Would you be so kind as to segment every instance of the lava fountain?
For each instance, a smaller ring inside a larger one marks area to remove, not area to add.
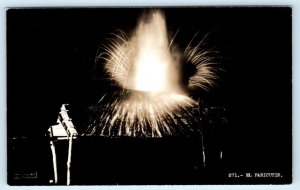
[[[133,76],[134,83],[133,88],[137,90],[146,91],[157,92],[176,91],[176,85],[178,84],[177,77],[178,74],[174,64],[175,60],[172,55],[169,49],[169,43],[167,35],[166,25],[165,21],[163,17],[158,11],[152,14],[151,20],[147,22],[142,22],[138,27],[135,35],[132,40],[134,45],[134,50],[137,50],[134,54],[134,64],[135,70]]]
[[[105,60],[105,68],[111,79],[124,90],[108,95],[104,95],[96,104],[91,106],[90,109],[95,116],[91,121],[85,133],[87,135],[122,136],[130,136],[161,137],[165,135],[172,135],[182,131],[189,130],[192,120],[187,118],[194,118],[195,112],[193,108],[197,106],[196,102],[187,96],[181,88],[179,80],[180,78],[179,65],[186,64],[179,58],[180,52],[171,47],[172,44],[168,38],[167,29],[165,19],[162,13],[158,11],[153,11],[141,19],[136,29],[128,39],[126,33],[121,33],[114,38],[110,43],[104,45],[104,51],[98,56]],[[191,65],[194,64],[196,69],[195,75],[190,77],[188,87],[197,87],[204,88],[212,84],[215,78],[214,73],[214,69],[210,65],[211,59],[207,57],[208,52],[202,51],[199,44],[192,48],[189,44],[185,51],[181,53]]]
[[[107,58],[106,68],[110,76],[121,86],[127,89],[140,90],[138,91],[161,92],[174,92],[179,90],[178,83],[178,71],[176,68],[176,60],[170,51],[165,20],[162,14],[158,12],[153,12],[140,20],[139,24],[129,40],[124,34],[123,36],[119,35],[110,45],[106,46]]]

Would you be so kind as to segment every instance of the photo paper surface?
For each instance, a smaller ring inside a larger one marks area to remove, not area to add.
[[[7,27],[7,180],[9,185],[192,185],[225,184],[290,184],[292,180],[292,9],[288,7],[146,7],[132,8],[105,7],[99,8],[11,8],[6,11]]]

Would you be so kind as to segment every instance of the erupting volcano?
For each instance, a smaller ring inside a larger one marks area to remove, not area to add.
[[[112,41],[104,46],[104,50],[98,57],[105,61],[105,68],[111,79],[115,83],[124,90],[111,94],[104,95],[96,104],[91,106],[90,109],[96,117],[92,120],[85,133],[87,135],[124,136],[134,136],[157,137],[179,133],[181,131],[189,130],[191,124],[197,111],[193,108],[197,106],[197,102],[187,96],[180,83],[180,69],[187,63],[194,65],[195,71],[193,75],[189,77],[187,88],[200,88],[206,90],[213,85],[216,78],[213,60],[209,55],[209,52],[201,49],[201,42],[192,47],[190,42],[185,50],[181,51],[173,47],[173,40],[169,40],[165,18],[160,11],[153,11],[141,18],[136,28],[130,37],[123,33],[116,35]]]

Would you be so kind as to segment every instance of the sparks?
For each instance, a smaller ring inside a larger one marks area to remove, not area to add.
[[[99,116],[91,123],[85,134],[94,134],[106,136],[110,136],[159,137],[166,135],[178,134],[188,130],[186,127],[192,124],[192,120],[186,120],[186,118],[193,118],[197,112],[191,108],[196,106],[196,102],[186,96],[178,94],[151,93],[139,91],[134,91],[122,91],[103,98],[96,104],[90,107],[90,110],[95,114]]]
[[[124,33],[118,35],[108,44],[104,46],[104,52],[101,53],[98,58],[104,58],[106,71],[114,82],[124,90],[113,94],[103,96],[96,104],[90,107],[90,109],[95,117],[91,122],[85,134],[90,135],[119,136],[131,136],[160,137],[175,134],[181,131],[189,130],[194,122],[195,114],[196,101],[187,96],[180,87],[179,74],[179,69],[178,65],[183,64],[176,57],[178,53],[170,48],[173,43],[174,38],[169,43],[165,20],[161,12],[157,11],[150,13],[147,18],[140,21],[134,33],[130,38]],[[181,56],[188,62],[196,66],[196,73],[188,79],[188,88],[201,88],[207,90],[209,86],[213,86],[215,78],[214,70],[211,66],[213,60],[208,56],[208,52],[201,50],[200,43],[193,48],[190,43]]]
[[[218,78],[216,74],[216,67],[213,67],[217,64],[214,62],[214,58],[209,54],[214,53],[213,51],[209,51],[202,48],[203,42],[205,38],[203,38],[196,46],[192,47],[190,46],[192,42],[192,40],[186,48],[184,52],[184,55],[186,59],[186,63],[190,63],[196,67],[196,71],[194,75],[189,78],[188,84],[188,88],[191,89],[199,88],[208,91],[209,87],[213,87],[215,84],[215,82]]]
[[[109,45],[104,46],[105,52],[99,56],[102,57],[106,60],[106,69],[108,73],[117,84],[124,88],[143,91],[156,92],[174,92],[179,90],[178,83],[178,72],[175,59],[170,51],[165,20],[160,12],[153,12],[150,16],[149,21],[141,20],[134,34],[130,39],[123,33],[114,36],[116,36]]]

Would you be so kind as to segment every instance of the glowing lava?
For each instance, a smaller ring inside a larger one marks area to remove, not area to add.
[[[90,125],[88,129],[85,133],[88,134],[108,136],[118,136],[151,137],[161,137],[167,135],[183,134],[189,130],[188,126],[197,120],[197,112],[191,108],[195,106],[195,102],[190,98],[186,96],[178,94],[153,93],[138,91],[127,91],[118,92],[104,96],[97,104],[93,105],[90,109],[95,115],[99,115]],[[186,118],[193,118],[192,120]]]
[[[178,91],[178,72],[175,59],[170,51],[165,20],[163,16],[160,12],[156,11],[141,20],[133,35],[130,39],[127,39],[126,35],[118,35],[111,45],[106,46],[107,61],[106,68],[110,76],[121,86],[128,89],[153,92],[173,92]]]
[[[175,91],[175,86],[178,82],[175,77],[170,76],[177,76],[173,57],[169,49],[169,44],[165,20],[162,15],[158,12],[153,12],[151,18],[146,22],[141,22],[138,27],[135,35],[132,42],[136,51],[134,54],[135,58],[134,63],[135,71],[133,76],[134,78],[134,89],[144,91],[158,92],[167,91]]]
[[[85,134],[89,135],[122,136],[134,136],[161,137],[164,135],[171,135],[179,131],[183,131],[190,127],[195,114],[193,108],[198,105],[194,100],[183,94],[179,84],[179,76],[178,65],[183,63],[179,63],[175,56],[179,53],[170,51],[171,44],[168,39],[166,24],[163,15],[157,10],[142,18],[132,36],[129,39],[123,32],[119,35],[108,44],[104,46],[106,50],[98,56],[105,59],[106,63],[105,67],[112,80],[125,90],[111,95],[103,96],[98,103],[90,107],[90,109],[96,117],[92,119]],[[211,59],[207,58],[207,52],[201,51],[199,43],[196,47],[190,47],[190,43],[181,56],[186,58],[187,61],[196,66],[196,74],[189,79],[188,87],[199,87],[204,89],[207,85],[213,85],[214,71],[210,66]]]

